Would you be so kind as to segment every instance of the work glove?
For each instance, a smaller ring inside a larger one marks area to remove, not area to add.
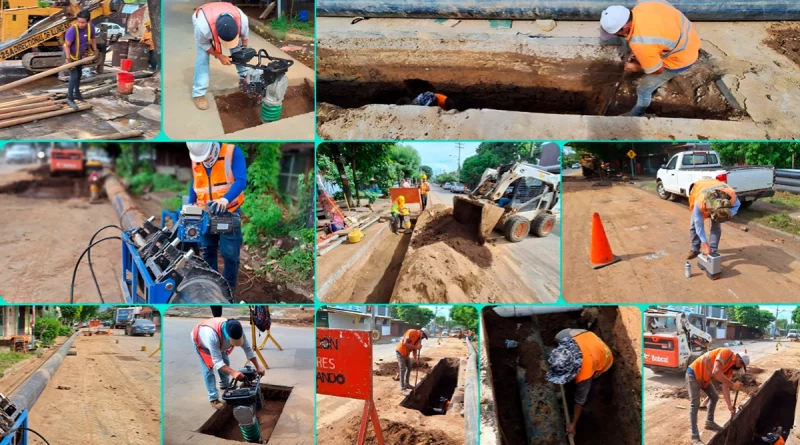
[[[209,213],[213,215],[221,215],[227,212],[228,200],[224,198],[220,198],[220,199],[213,201],[209,204],[208,209]]]

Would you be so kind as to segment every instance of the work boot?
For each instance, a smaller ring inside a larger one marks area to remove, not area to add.
[[[224,403],[218,400],[213,400],[215,401],[210,401],[211,406],[215,409],[218,410],[220,410],[224,408]]]
[[[67,98],[69,99],[66,99],[66,104],[70,107],[75,110],[78,110],[79,108],[77,104],[71,99]]]
[[[78,93],[75,97],[75,100],[86,103],[86,101],[82,95],[83,94]]]
[[[405,389],[409,390],[413,390],[414,388],[415,387],[411,385],[407,385]]]
[[[704,443],[700,438],[700,436],[696,436],[694,434],[691,438],[691,441],[692,445],[705,445]]]
[[[199,96],[201,97],[194,97],[193,100],[196,107],[200,110],[207,110],[209,107],[208,103],[205,97],[203,96]]]
[[[699,255],[699,251],[691,250],[690,250],[688,254],[686,259],[689,260],[691,260],[695,258]]]
[[[722,427],[716,423],[712,421],[706,421],[705,424],[705,428],[706,430],[717,431],[721,431]]]

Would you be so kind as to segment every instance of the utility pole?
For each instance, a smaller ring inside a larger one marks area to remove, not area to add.
[[[463,143],[459,142],[458,141],[455,145],[458,150],[458,151],[457,172],[456,172],[459,177],[459,181],[460,180],[460,176],[461,158],[461,151],[463,147]]]

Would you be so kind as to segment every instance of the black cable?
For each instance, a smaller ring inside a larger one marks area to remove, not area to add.
[[[99,284],[97,280],[96,275],[93,269],[91,258],[91,253],[90,249],[87,255],[87,259],[90,271],[96,287],[98,294],[101,303],[105,304],[105,302],[101,292]],[[96,231],[90,240],[89,245],[93,243],[98,234],[104,230],[110,228],[115,228],[121,231],[123,230],[119,226],[111,224],[103,227]]]
[[[12,435],[18,431],[21,430],[30,432],[34,434],[39,437],[42,441],[44,441],[46,445],[51,445],[41,434],[34,430],[29,428],[23,427],[19,427],[9,431],[4,437],[7,437]]]
[[[70,304],[74,304],[74,286],[77,270],[84,255],[93,247],[101,242],[113,239],[122,240],[122,238],[118,236],[109,237],[103,238],[89,245],[82,253],[76,263],[74,267],[73,272],[70,289]]]

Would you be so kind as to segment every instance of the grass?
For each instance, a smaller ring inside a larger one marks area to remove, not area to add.
[[[11,367],[15,364],[30,358],[34,357],[34,355],[24,353],[16,352],[5,352],[0,354],[0,375],[3,375],[5,371]]]
[[[752,219],[755,221],[768,227],[780,230],[787,233],[800,236],[800,220],[793,218],[788,214],[784,212],[785,213],[778,213],[762,214]]]
[[[795,194],[783,191],[776,191],[774,197],[764,198],[763,200],[771,204],[784,207],[800,208],[800,195]]]
[[[645,189],[646,190],[655,192],[657,190],[657,186],[655,182],[647,182],[641,184],[641,188]]]
[[[297,20],[297,15],[290,17],[285,15],[280,18],[272,20],[269,24],[271,28],[282,33],[284,37],[285,34],[290,32],[303,35],[313,36],[313,28],[311,24],[307,22],[301,22]]]

